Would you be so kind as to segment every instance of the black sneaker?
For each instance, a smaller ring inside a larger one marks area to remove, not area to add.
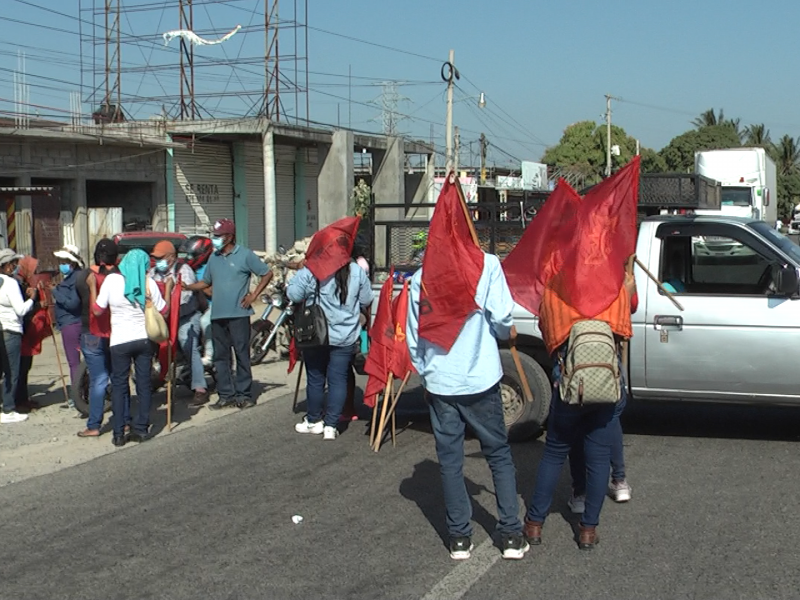
[[[209,409],[213,410],[217,410],[225,408],[235,408],[238,406],[235,400],[230,398],[224,399],[220,398],[216,403],[209,405]]]
[[[471,537],[455,537],[450,540],[450,557],[455,560],[465,560],[470,558],[472,549],[474,549],[474,546],[471,541]]]
[[[530,549],[530,545],[522,534],[514,534],[512,535],[504,536],[502,543],[502,559],[518,560],[523,558],[526,552]]]
[[[250,399],[241,399],[239,400],[236,403],[239,409],[244,409],[255,407],[256,403],[254,400]]]

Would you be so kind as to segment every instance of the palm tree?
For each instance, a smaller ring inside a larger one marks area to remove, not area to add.
[[[720,109],[718,118],[713,108],[712,108],[706,111],[705,111],[697,118],[692,121],[692,124],[699,129],[703,127],[718,125],[724,123],[724,114],[723,109]]]
[[[776,145],[775,155],[779,174],[786,176],[800,171],[800,145],[797,140],[788,135],[784,135]]]
[[[770,133],[763,123],[761,124],[754,124],[749,126],[744,129],[744,138],[746,146],[767,148],[769,148],[773,145],[770,138]]]

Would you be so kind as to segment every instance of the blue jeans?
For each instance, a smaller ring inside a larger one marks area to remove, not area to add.
[[[212,329],[215,349],[214,360],[217,378],[217,389],[220,400],[250,401],[252,393],[252,378],[249,343],[250,339],[250,317],[238,317],[240,318],[218,319],[212,320]],[[234,380],[231,364],[231,348],[236,357],[236,375]]]
[[[472,536],[472,505],[465,483],[463,473],[465,426],[469,426],[480,441],[482,453],[491,469],[499,517],[497,531],[502,535],[519,534],[522,530],[517,493],[515,468],[507,436],[499,387],[495,385],[488,390],[474,395],[456,396],[443,396],[430,394],[430,414],[442,479],[448,532],[451,537]]]
[[[205,346],[204,351],[202,354],[212,360],[214,356],[213,349],[214,349],[213,342],[213,338],[211,326],[211,308],[209,308],[200,316],[200,330],[203,337]]]
[[[2,408],[3,412],[12,412],[16,410],[16,392],[19,376],[21,357],[21,347],[22,335],[19,333],[4,331],[2,337],[3,347],[0,352],[0,357],[2,365],[3,385],[3,395]]]
[[[526,518],[531,521],[544,522],[550,507],[563,465],[571,449],[582,445],[585,457],[586,491],[585,509],[581,521],[584,526],[597,526],[601,509],[607,490],[611,451],[616,438],[621,435],[619,420],[615,415],[617,404],[604,404],[585,406],[569,405],[561,401],[558,387],[553,388],[544,453],[539,465],[534,491]]]
[[[134,367],[134,378],[138,401],[138,416],[132,423],[132,431],[137,434],[146,435],[149,429],[149,418],[152,391],[151,386],[151,376],[153,356],[153,347],[149,339],[143,339],[113,346],[110,347],[113,416],[114,414],[113,428],[115,436],[122,436],[126,422],[126,416],[130,414],[130,395],[128,382],[132,362]]]
[[[85,332],[81,338],[81,349],[87,367],[89,378],[89,414],[87,422],[87,430],[99,430],[102,425],[106,392],[110,380],[111,362],[108,338],[102,338]],[[78,381],[73,385],[79,385]],[[125,404],[129,406],[129,401]]]
[[[572,480],[572,485],[574,496],[585,494],[586,484],[586,466],[584,448],[580,444],[570,450],[569,457],[569,462]],[[618,433],[611,448],[611,476],[614,481],[621,481],[626,479],[623,443],[623,432],[620,424]],[[627,388],[623,385],[620,401],[615,405],[614,418],[619,420],[627,401]]]
[[[357,343],[349,346],[325,346],[303,350],[303,359],[305,363],[307,374],[307,419],[309,423],[316,423],[323,419],[324,395],[326,381],[328,388],[327,408],[324,415],[324,424],[328,426],[337,427],[348,394],[348,380],[354,356],[358,347]]]
[[[200,322],[201,314],[198,312],[193,315],[184,318],[180,320],[177,334],[178,341],[182,350],[187,364],[191,370],[191,390],[206,390],[206,383],[200,345]]]

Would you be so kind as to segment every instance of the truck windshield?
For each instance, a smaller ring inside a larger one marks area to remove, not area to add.
[[[722,206],[734,206],[743,207],[750,206],[752,202],[752,189],[748,187],[722,187],[721,192],[721,202]]]
[[[765,222],[754,222],[747,225],[769,240],[795,261],[796,265],[800,265],[800,246],[794,243],[788,238],[776,230],[771,226]]]

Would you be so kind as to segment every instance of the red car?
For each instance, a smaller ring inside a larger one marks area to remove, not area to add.
[[[157,242],[164,240],[169,240],[174,244],[177,250],[180,246],[188,237],[184,234],[172,232],[136,231],[132,232],[119,233],[113,236],[113,240],[118,246],[120,260],[130,249],[143,249],[149,256]],[[151,267],[155,265],[151,257]]]

